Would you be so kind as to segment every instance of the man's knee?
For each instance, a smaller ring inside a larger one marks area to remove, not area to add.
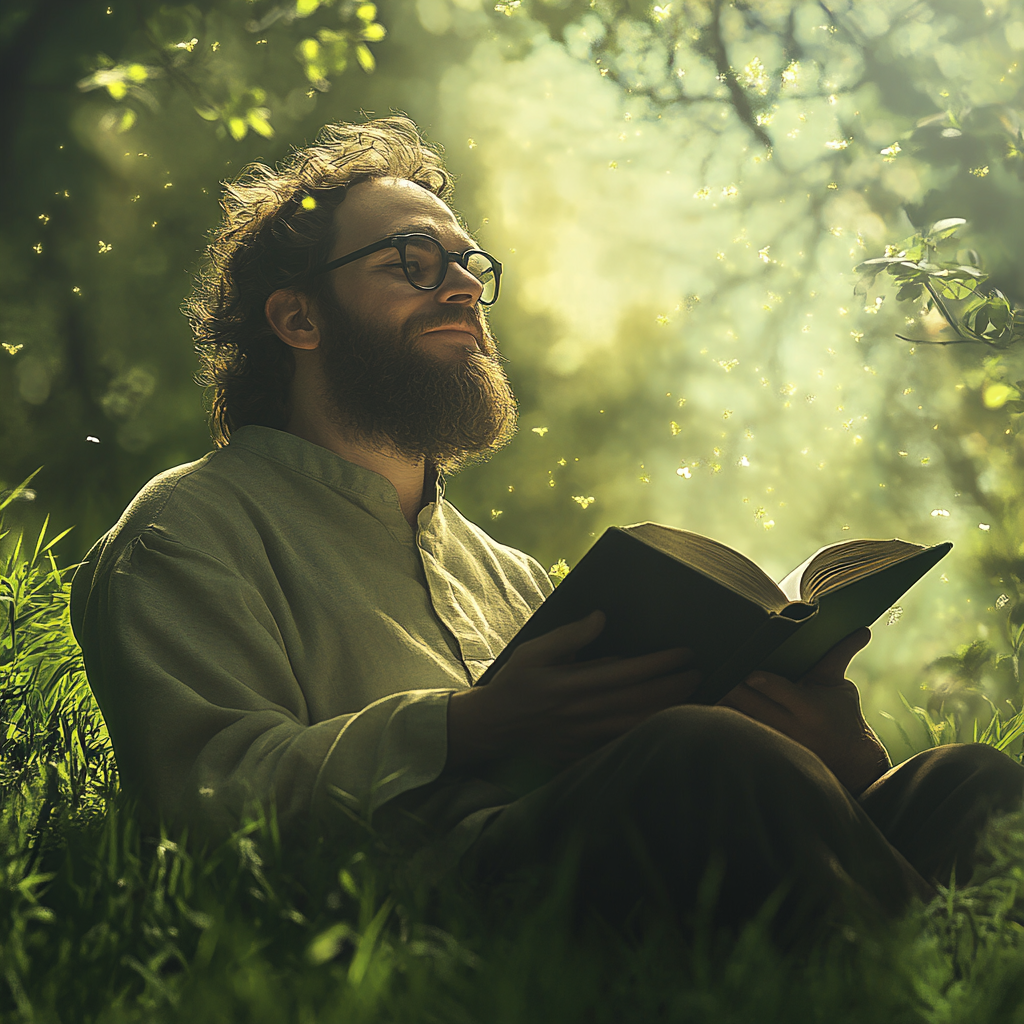
[[[992,801],[994,807],[1003,810],[1017,810],[1024,802],[1024,765],[989,744],[979,743],[965,743],[941,746],[918,756],[930,759],[930,768],[943,772],[952,781],[960,778],[960,783],[976,787]]]
[[[664,745],[674,749],[681,743],[690,749],[704,748],[720,749],[742,743],[767,728],[731,708],[701,705],[681,705],[666,709],[653,715],[640,725],[634,728],[629,735],[642,744]]]
[[[976,816],[994,811],[1004,812],[1018,810],[1024,805],[1024,765],[988,744],[977,743],[943,745],[918,753],[892,771],[903,781],[902,785],[889,786],[884,778],[874,794],[870,789],[862,801],[874,818],[878,814],[885,818],[887,806],[892,805],[891,813],[897,813],[906,801],[905,791],[915,793],[915,802],[945,803],[962,808],[962,813]]]
[[[629,759],[631,751],[650,765],[651,770],[684,780],[695,775],[739,775],[748,779],[766,774],[770,776],[777,767],[785,770],[797,767],[802,773],[824,771],[818,759],[803,747],[777,731],[732,709],[717,706],[683,705],[659,712],[631,731],[622,741],[624,755]]]

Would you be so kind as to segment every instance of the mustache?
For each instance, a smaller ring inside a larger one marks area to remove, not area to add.
[[[412,316],[405,323],[403,333],[407,342],[423,331],[439,328],[455,326],[468,328],[480,339],[484,339],[493,350],[493,343],[484,317],[476,310],[463,307],[449,310],[438,310]]]

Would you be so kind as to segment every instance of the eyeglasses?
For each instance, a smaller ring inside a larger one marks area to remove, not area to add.
[[[392,236],[371,244],[310,271],[310,276],[316,276],[353,262],[371,254],[389,248],[396,249],[407,280],[416,289],[426,291],[436,290],[443,283],[450,263],[454,262],[474,276],[484,287],[479,303],[488,307],[497,301],[502,265],[483,250],[470,249],[461,254],[447,251],[441,242],[432,236],[418,233]]]

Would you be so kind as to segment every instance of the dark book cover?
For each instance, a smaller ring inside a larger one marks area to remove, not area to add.
[[[600,609],[606,616],[606,625],[599,637],[576,655],[578,662],[609,655],[628,657],[681,646],[690,648],[705,681],[691,699],[695,703],[713,704],[757,667],[797,679],[837,642],[861,626],[869,625],[951,548],[950,543],[922,549],[910,557],[821,598],[817,603],[789,602],[781,593],[777,608],[772,610],[624,529],[611,527],[604,533],[515,636],[475,685],[487,685],[518,645]]]

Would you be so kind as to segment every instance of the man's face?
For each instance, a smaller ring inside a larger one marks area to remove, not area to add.
[[[330,272],[330,301],[318,309],[325,395],[339,424],[373,444],[406,456],[427,458],[449,472],[470,460],[488,455],[510,439],[515,429],[515,400],[498,360],[496,345],[478,303],[482,285],[454,262],[438,290],[423,292],[408,283],[395,250],[388,248]],[[441,200],[412,182],[386,178],[353,186],[335,214],[336,242],[329,260],[394,234],[423,233],[437,237],[449,251],[460,252],[477,247]]]

